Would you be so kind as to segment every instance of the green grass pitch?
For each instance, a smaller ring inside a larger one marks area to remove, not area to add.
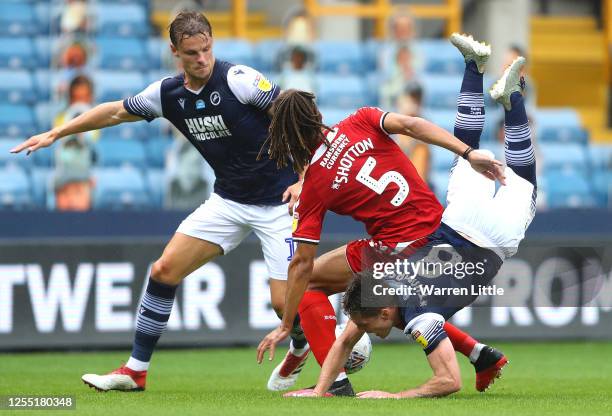
[[[475,392],[473,368],[462,355],[458,357],[462,369],[463,390],[453,396],[439,399],[385,400],[360,400],[349,398],[311,399],[283,399],[280,394],[266,391],[265,384],[273,363],[255,364],[255,348],[184,350],[164,350],[156,352],[148,380],[147,391],[136,393],[107,392],[99,393],[81,383],[80,376],[86,372],[106,372],[127,358],[128,352],[55,353],[0,354],[0,395],[72,395],[76,397],[76,411],[52,411],[52,415],[96,414],[103,415],[284,415],[429,415],[612,415],[612,343],[494,343],[508,355],[510,362],[502,378],[486,393]],[[364,370],[350,377],[357,391],[373,389],[396,391],[417,385],[429,376],[429,369],[421,351],[412,344],[374,345],[372,360]],[[300,377],[297,387],[304,387],[315,382],[318,367],[312,357]],[[10,413],[25,414],[30,412],[0,410],[0,416]],[[276,362],[284,351],[279,349]]]

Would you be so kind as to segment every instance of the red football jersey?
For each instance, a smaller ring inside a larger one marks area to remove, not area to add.
[[[413,241],[432,233],[440,224],[443,209],[432,192],[418,174],[414,166],[384,129],[383,122],[387,113],[372,107],[362,108],[336,125],[327,135],[328,145],[323,144],[315,151],[305,176],[302,191],[294,215],[293,240],[318,243],[325,213],[329,210],[341,215],[348,215],[365,224],[368,234],[376,240],[396,243]]]

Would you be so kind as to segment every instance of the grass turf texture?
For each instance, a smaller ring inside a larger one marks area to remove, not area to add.
[[[76,397],[77,411],[52,411],[53,415],[95,414],[106,415],[263,415],[390,415],[394,414],[461,415],[487,414],[502,415],[585,415],[612,415],[612,343],[496,343],[511,359],[502,377],[487,393],[478,393],[474,388],[474,369],[463,356],[458,356],[463,375],[463,389],[457,394],[441,399],[385,400],[360,400],[349,398],[311,399],[284,399],[279,393],[267,392],[265,384],[274,364],[266,361],[261,367],[255,363],[255,349],[231,349],[177,350],[157,351],[149,374],[147,392],[131,393],[113,392],[99,393],[83,384],[79,377],[86,372],[107,372],[128,357],[128,352],[0,354],[0,395],[71,395]],[[418,385],[429,376],[430,371],[422,352],[414,345],[397,344],[393,345],[375,345],[371,361],[365,369],[350,377],[357,391],[374,389],[378,390],[397,391]],[[298,388],[314,384],[318,371],[315,360],[311,357],[298,382]],[[285,352],[279,349],[275,364]],[[14,412],[0,411],[0,415]]]

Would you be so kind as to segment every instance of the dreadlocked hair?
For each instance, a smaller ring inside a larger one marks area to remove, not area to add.
[[[301,173],[309,163],[313,150],[325,140],[324,130],[329,130],[329,127],[322,123],[321,115],[315,103],[315,95],[305,91],[289,89],[282,92],[272,104],[272,118],[267,139],[260,151],[257,159],[260,159],[265,147],[269,145],[268,152],[269,158],[276,161],[278,169],[284,168],[291,162],[295,172]]]

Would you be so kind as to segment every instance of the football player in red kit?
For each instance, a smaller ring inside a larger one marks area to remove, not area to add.
[[[426,120],[383,111],[377,108],[362,108],[330,129],[323,124],[312,94],[301,91],[289,90],[282,93],[273,104],[269,156],[282,166],[291,163],[297,172],[306,171],[302,192],[295,212],[293,239],[299,244],[290,264],[285,316],[281,325],[262,340],[258,348],[258,362],[262,361],[264,353],[269,348],[271,360],[276,344],[288,336],[293,316],[299,312],[304,331],[317,361],[321,366],[335,339],[335,314],[327,296],[345,290],[355,274],[372,265],[378,257],[387,253],[409,253],[427,242],[427,237],[440,227],[443,209],[431,191],[419,176],[412,164],[389,135],[404,134],[427,143],[443,147],[464,158],[474,170],[492,181],[497,179],[504,183],[503,165],[488,153],[476,151],[468,144]],[[468,335],[446,322],[443,327],[455,349],[470,358],[477,371],[477,390],[482,391],[493,381],[507,361],[501,353],[476,341]],[[364,223],[371,238],[353,241],[314,260],[325,213],[329,210],[342,215],[348,215]],[[480,66],[490,53],[490,48],[475,59],[466,71],[466,78],[480,76],[480,101],[482,101],[482,73]],[[353,391],[342,371],[330,389],[331,394],[348,395]],[[481,116],[484,124],[484,102],[481,111],[475,103],[479,99],[462,90],[462,94],[472,100],[470,104],[477,125]],[[477,48],[474,42],[465,47],[470,52]],[[461,126],[470,131],[469,120]]]

